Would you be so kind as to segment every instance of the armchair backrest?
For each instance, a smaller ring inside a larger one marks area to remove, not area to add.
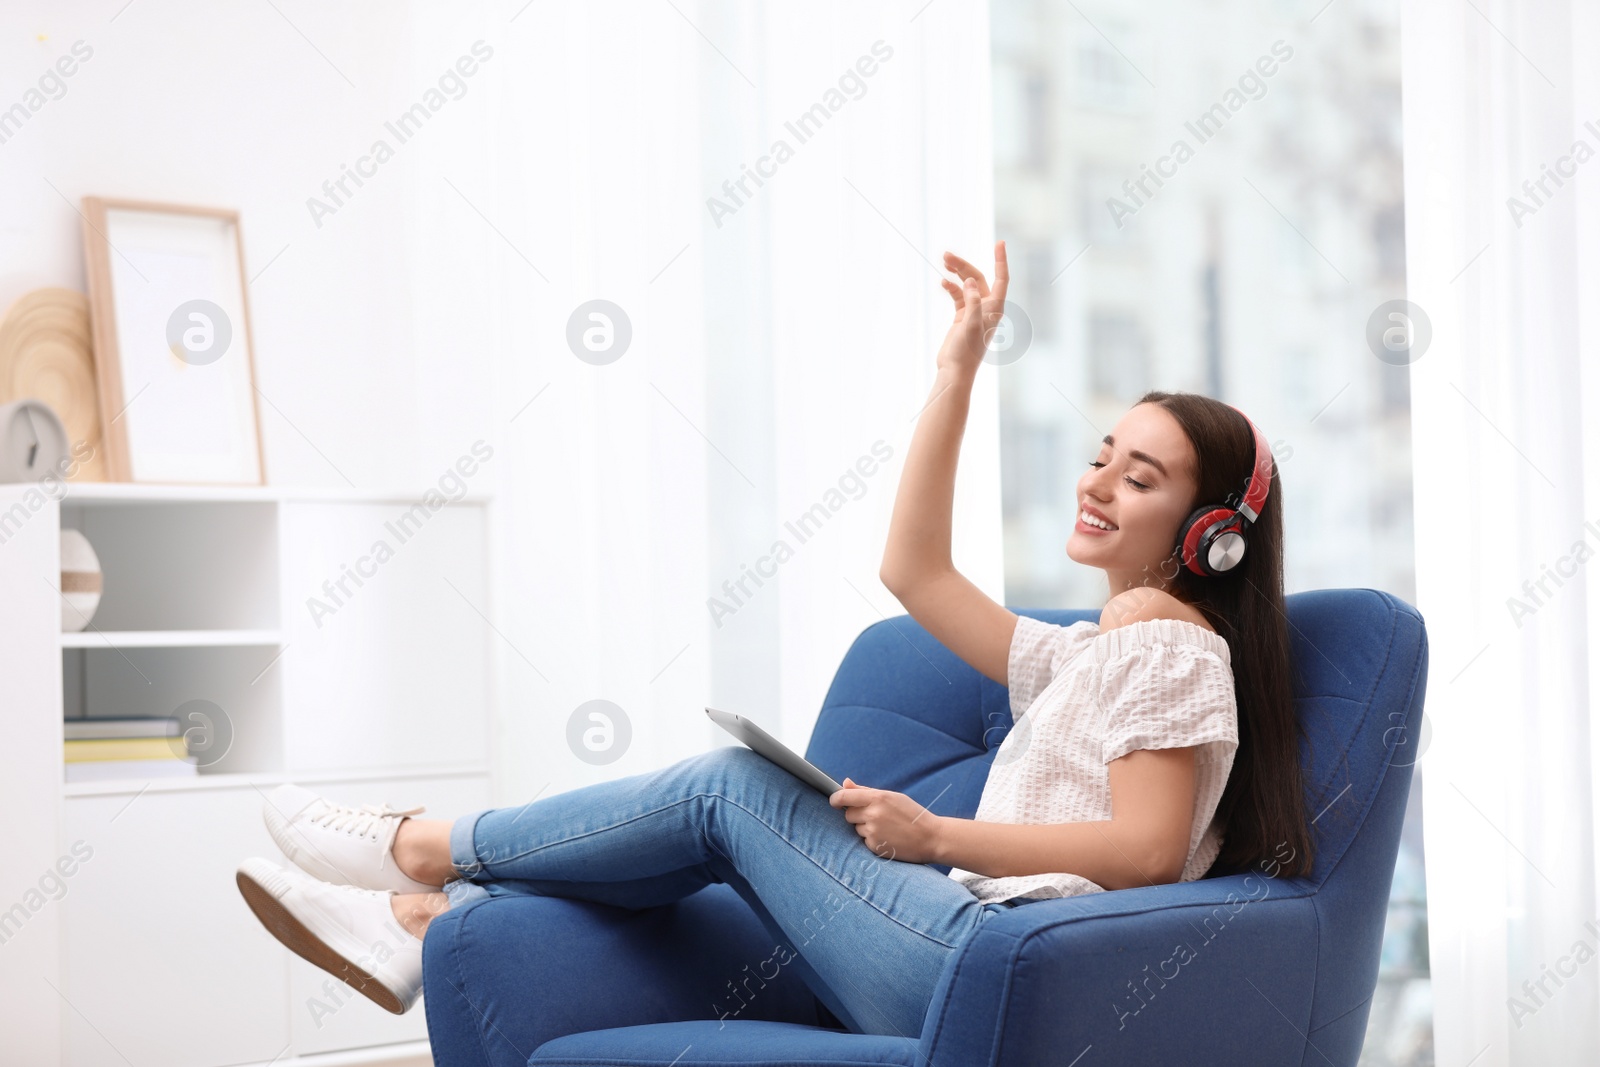
[[[1303,731],[1301,757],[1316,852],[1312,874],[1284,888],[1314,895],[1325,929],[1340,931],[1338,955],[1319,953],[1317,999],[1346,1004],[1365,998],[1375,982],[1385,914],[1412,771],[1420,743],[1427,650],[1423,620],[1415,608],[1391,594],[1371,589],[1324,589],[1287,596],[1296,712]],[[966,665],[911,618],[903,615],[874,624],[860,634],[846,654],[824,701],[805,755],[831,775],[906,793],[939,814],[973,818],[996,750],[1012,727],[1008,690]],[[1096,610],[1012,609],[1060,626],[1099,618]]]

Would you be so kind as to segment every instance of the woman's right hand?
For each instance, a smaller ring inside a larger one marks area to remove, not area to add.
[[[1004,312],[1009,273],[1004,241],[997,241],[995,248],[995,281],[992,291],[982,272],[965,260],[949,252],[944,255],[946,268],[959,275],[964,283],[959,286],[949,279],[941,279],[941,285],[951,296],[955,306],[954,318],[937,356],[936,365],[939,371],[956,371],[968,376],[975,375],[987,351],[987,345]]]

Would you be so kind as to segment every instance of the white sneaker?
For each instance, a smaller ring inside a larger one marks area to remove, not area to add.
[[[238,867],[236,882],[252,912],[279,941],[302,958],[332,974],[392,1013],[403,1014],[414,1004],[422,988],[422,941],[408,932],[394,916],[391,906],[392,893],[328,884],[260,858],[250,858]]]
[[[295,784],[282,784],[267,795],[262,814],[271,838],[289,859],[307,873],[325,882],[374,890],[391,890],[398,893],[438,892],[441,887],[419,883],[403,873],[393,861],[392,847],[402,819],[425,811],[421,806],[401,811],[375,805],[354,808],[332,804],[311,791]]]

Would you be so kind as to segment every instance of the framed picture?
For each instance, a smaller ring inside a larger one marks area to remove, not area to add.
[[[239,215],[230,210],[86,197],[83,202],[86,267],[107,476],[112,481],[212,484],[265,484]]]

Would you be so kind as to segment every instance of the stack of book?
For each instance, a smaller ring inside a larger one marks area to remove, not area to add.
[[[195,776],[198,772],[196,759],[189,755],[177,718],[149,717],[107,717],[65,720],[65,781],[74,782],[129,778],[142,779]]]

